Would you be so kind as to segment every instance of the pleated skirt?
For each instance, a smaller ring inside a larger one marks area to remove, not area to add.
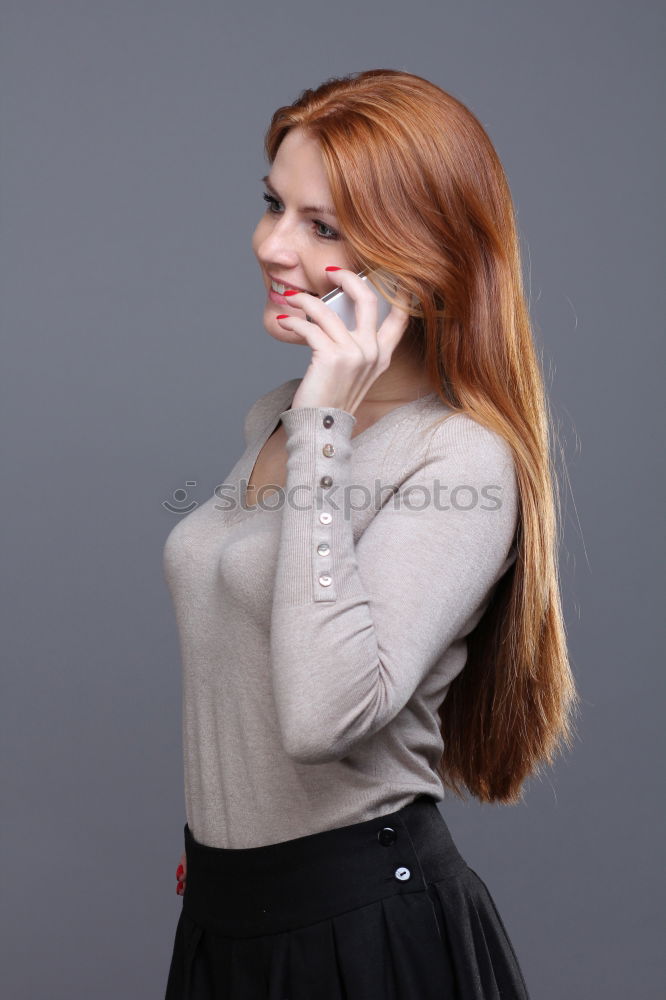
[[[530,1000],[514,948],[486,884],[463,860],[433,797],[420,796],[404,808],[368,821],[261,847],[245,849],[220,849],[197,843],[185,823],[186,880],[164,1000]]]

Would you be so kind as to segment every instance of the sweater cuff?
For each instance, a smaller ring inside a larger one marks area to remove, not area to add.
[[[287,471],[275,601],[278,605],[287,606],[336,601],[341,594],[345,595],[356,569],[351,512],[349,505],[353,449],[350,437],[357,418],[345,410],[333,407],[298,407],[279,414],[286,432]]]

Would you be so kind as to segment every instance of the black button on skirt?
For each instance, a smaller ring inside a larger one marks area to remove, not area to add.
[[[198,843],[185,824],[186,878],[164,1000],[530,1000],[515,951],[486,884],[462,859],[433,797],[421,796],[401,810],[364,822],[257,848],[223,850]]]

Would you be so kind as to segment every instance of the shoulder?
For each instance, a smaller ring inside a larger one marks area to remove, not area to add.
[[[287,408],[302,378],[298,377],[286,381],[265,393],[253,402],[245,416],[243,429],[245,444],[249,445],[262,431],[267,421],[279,415],[283,410]]]
[[[515,476],[515,460],[512,447],[503,435],[466,413],[455,411],[438,400],[422,412],[416,427],[420,447],[415,449],[415,438],[410,434],[406,436],[404,446],[423,463],[446,462],[452,466],[490,470]]]
[[[420,423],[419,446],[414,448],[415,439],[409,434],[409,450],[405,452],[405,487],[415,482],[429,484],[436,479],[459,497],[461,503],[472,502],[468,499],[498,491],[507,520],[515,523],[519,505],[519,488],[516,462],[512,447],[504,436],[497,431],[488,427],[466,413],[456,412],[438,402]]]

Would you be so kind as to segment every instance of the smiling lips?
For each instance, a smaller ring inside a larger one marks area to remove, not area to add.
[[[287,307],[298,310],[300,307],[293,302],[291,295],[283,295],[275,291],[272,286],[269,286],[268,295],[269,301],[284,308]],[[295,289],[293,293],[297,293]]]
[[[285,289],[285,291],[294,291],[298,292],[302,291],[313,295],[317,294],[305,288],[300,288],[297,286],[292,286],[287,282],[280,281],[269,274],[269,279],[274,283],[278,285],[282,285]],[[279,295],[284,293],[277,292],[275,293]]]

